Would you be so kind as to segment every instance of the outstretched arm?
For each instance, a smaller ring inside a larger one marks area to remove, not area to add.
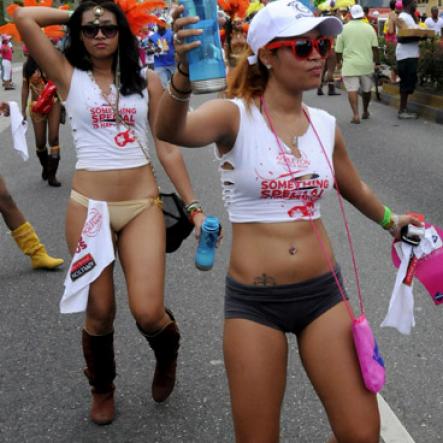
[[[336,178],[341,195],[363,214],[374,222],[381,223],[385,215],[385,207],[372,190],[360,177],[356,168],[348,156],[343,137],[341,131],[337,127],[336,132],[335,146],[333,160]],[[400,215],[397,220],[392,220],[396,225],[394,230],[389,231],[397,238],[399,238],[401,227],[410,224],[417,226],[421,226],[421,222],[414,217],[407,215]]]
[[[51,25],[64,24],[68,22],[70,16],[69,12],[47,7],[21,7],[16,9],[14,16],[14,21],[20,34],[30,53],[40,68],[56,85],[61,96],[65,98],[69,89],[70,80],[72,76],[72,67],[61,52],[56,49],[40,28]]]

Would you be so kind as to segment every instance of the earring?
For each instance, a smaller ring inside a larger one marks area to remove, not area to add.
[[[269,70],[273,69],[272,68],[272,65],[265,65],[265,67]]]

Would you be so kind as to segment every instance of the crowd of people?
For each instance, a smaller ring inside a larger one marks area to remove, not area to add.
[[[135,37],[126,14],[111,0],[82,0],[74,11],[43,7],[16,8],[13,20],[29,53],[23,69],[22,112],[26,119],[29,94],[37,154],[42,166],[42,177],[52,186],[60,185],[55,176],[60,156],[58,129],[63,105],[69,119],[77,157],[66,217],[66,241],[72,257],[78,249],[92,202],[103,202],[109,211],[110,242],[117,253],[126,280],[128,303],[137,328],[154,352],[156,362],[151,393],[155,402],[164,402],[174,390],[180,337],[175,315],[164,303],[166,231],[158,187],[150,156],[154,147],[161,164],[184,203],[198,238],[205,215],[186,169],[180,147],[198,148],[215,143],[226,207],[232,227],[233,238],[225,292],[224,354],[237,442],[279,441],[281,405],[285,391],[288,354],[287,334],[295,334],[303,366],[324,407],[331,426],[330,442],[378,442],[381,423],[375,394],[365,388],[355,352],[340,270],[321,214],[320,201],[329,192],[337,192],[365,216],[399,239],[402,226],[422,223],[412,215],[393,213],[360,177],[347,152],[345,141],[333,115],[304,104],[303,95],[308,90],[320,91],[324,80],[328,83],[328,95],[336,95],[333,72],[338,61],[353,114],[352,123],[359,123],[358,90],[362,90],[363,108],[362,119],[368,119],[374,65],[379,63],[375,32],[365,20],[361,5],[352,6],[347,24],[333,14],[315,16],[302,2],[281,0],[256,4],[232,3],[219,16],[228,74],[226,97],[208,101],[190,113],[191,87],[187,55],[200,42],[185,43],[186,37],[199,37],[198,16],[183,16],[183,6],[174,7],[169,17],[163,14]],[[116,308],[112,262],[90,283],[81,340],[86,367],[84,372],[91,387],[90,419],[99,426],[111,423],[115,417],[116,366],[113,343]],[[18,244],[33,260],[34,267],[56,267],[62,262],[49,256],[0,181],[0,209]],[[61,52],[41,29],[52,25],[65,25],[67,38]],[[42,114],[31,107],[37,102],[52,83],[49,111]],[[404,75],[413,68],[399,63],[400,88],[413,87]],[[409,14],[412,0],[403,0],[404,14]],[[269,192],[268,185],[273,179],[280,192]],[[1,103],[0,112],[8,114],[8,106]]]

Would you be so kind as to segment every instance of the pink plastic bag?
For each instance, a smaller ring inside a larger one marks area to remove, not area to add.
[[[363,380],[365,385],[368,390],[374,393],[380,392],[384,385],[386,380],[384,361],[379,352],[378,345],[371,328],[364,314],[358,317],[353,319],[352,329],[353,339],[359,362]]]

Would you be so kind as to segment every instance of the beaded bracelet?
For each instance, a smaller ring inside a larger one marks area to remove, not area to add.
[[[170,84],[172,88],[176,93],[184,95],[189,95],[192,93],[192,89],[186,90],[181,90],[176,87],[173,81],[173,77],[175,76],[172,76],[170,80]]]
[[[190,95],[184,96],[186,97],[181,97],[175,94],[174,93],[171,88],[171,83],[169,83],[167,88],[166,89],[169,95],[173,100],[183,103],[188,103],[190,100]]]
[[[192,201],[189,204],[185,205],[185,210],[189,215],[193,210],[198,209],[202,209],[202,205],[201,205],[200,201],[196,200]]]

